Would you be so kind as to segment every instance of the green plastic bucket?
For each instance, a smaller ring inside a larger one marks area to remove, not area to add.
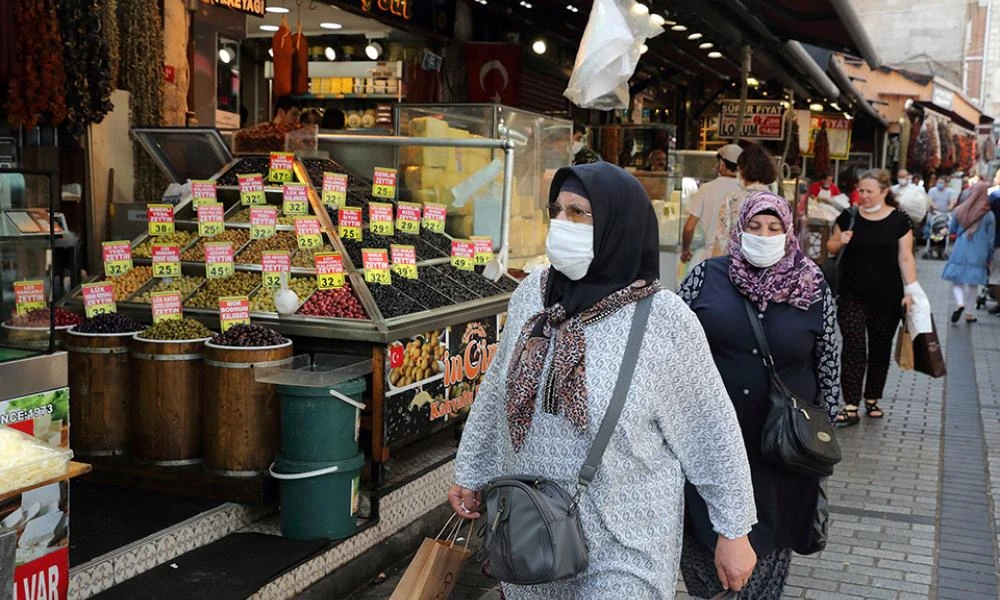
[[[279,481],[280,505],[280,523],[283,536],[292,540],[341,539],[351,536],[357,528],[356,517],[361,470],[364,464],[364,454],[359,453],[347,460],[324,462],[310,462],[289,460],[279,455],[270,468],[271,475]]]
[[[287,385],[276,385],[281,402],[282,435],[281,440],[281,456],[292,461],[325,462],[349,459],[358,453],[358,436],[362,395],[366,388],[365,378],[358,378],[330,387],[311,387]]]

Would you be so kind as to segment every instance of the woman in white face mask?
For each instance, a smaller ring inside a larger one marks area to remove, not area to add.
[[[839,361],[834,332],[835,308],[832,296],[817,266],[802,254],[796,237],[791,235],[792,215],[788,202],[767,191],[749,194],[740,210],[727,255],[707,260],[696,267],[683,282],[679,294],[687,302],[703,325],[711,350],[739,420],[750,463],[758,521],[748,537],[759,560],[741,596],[749,598],[780,598],[793,551],[812,552],[812,523],[817,510],[819,479],[789,472],[766,461],[759,450],[771,401],[769,374],[747,312],[748,305],[762,325],[780,379],[799,398],[825,408],[831,420],[837,415],[839,396]],[[716,597],[724,588],[717,577],[711,551],[713,540],[708,508],[695,494],[686,493],[687,527],[685,531],[681,569],[689,594],[702,598]]]

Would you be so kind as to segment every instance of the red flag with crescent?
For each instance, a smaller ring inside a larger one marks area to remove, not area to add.
[[[502,43],[467,43],[465,47],[469,82],[469,102],[495,102],[517,107],[521,105],[521,49],[519,45]]]

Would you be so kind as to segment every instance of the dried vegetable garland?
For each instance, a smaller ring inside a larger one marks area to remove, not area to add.
[[[929,171],[935,171],[941,166],[942,154],[941,142],[938,128],[934,120],[928,120],[925,124],[925,129],[928,131],[930,140],[930,151],[926,166]]]
[[[117,12],[118,4],[117,0],[104,0],[102,4],[101,27],[102,34],[108,45],[108,66],[112,89],[119,88],[119,76],[121,59],[120,55],[121,45]]]
[[[815,172],[818,177],[824,177],[830,174],[830,145],[825,121],[821,123],[820,130],[817,132],[814,144],[814,168]]]
[[[938,122],[937,127],[938,135],[940,140],[941,150],[940,152],[941,160],[940,168],[947,170],[951,170],[955,168],[955,151],[953,143],[953,137],[947,124],[943,122]]]
[[[66,77],[62,60],[53,60],[52,51],[64,47],[57,16],[58,0],[12,0],[14,4],[15,28],[23,34],[15,36],[16,54],[18,58],[14,63],[9,85],[9,94],[6,105],[7,119],[10,125],[17,127],[33,128],[43,122],[58,125],[65,119],[67,110],[65,97]]]
[[[136,126],[159,126],[162,122],[163,77],[164,51],[163,28],[158,2],[128,2],[119,27],[122,33],[121,80],[122,87],[130,91],[131,109],[131,125]],[[133,144],[135,172],[134,196],[136,201],[147,201],[161,198],[167,182],[154,163],[138,144]]]
[[[64,125],[70,134],[78,137],[85,133],[87,125],[100,122],[113,108],[110,99],[112,91],[108,41],[102,36],[102,11],[98,0],[62,0],[60,8],[60,23],[64,42],[63,57],[67,80],[66,92],[67,118]]]

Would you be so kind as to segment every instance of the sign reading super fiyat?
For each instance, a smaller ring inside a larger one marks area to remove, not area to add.
[[[202,0],[202,3],[211,5],[225,7],[243,13],[260,17],[265,17],[265,0]]]

